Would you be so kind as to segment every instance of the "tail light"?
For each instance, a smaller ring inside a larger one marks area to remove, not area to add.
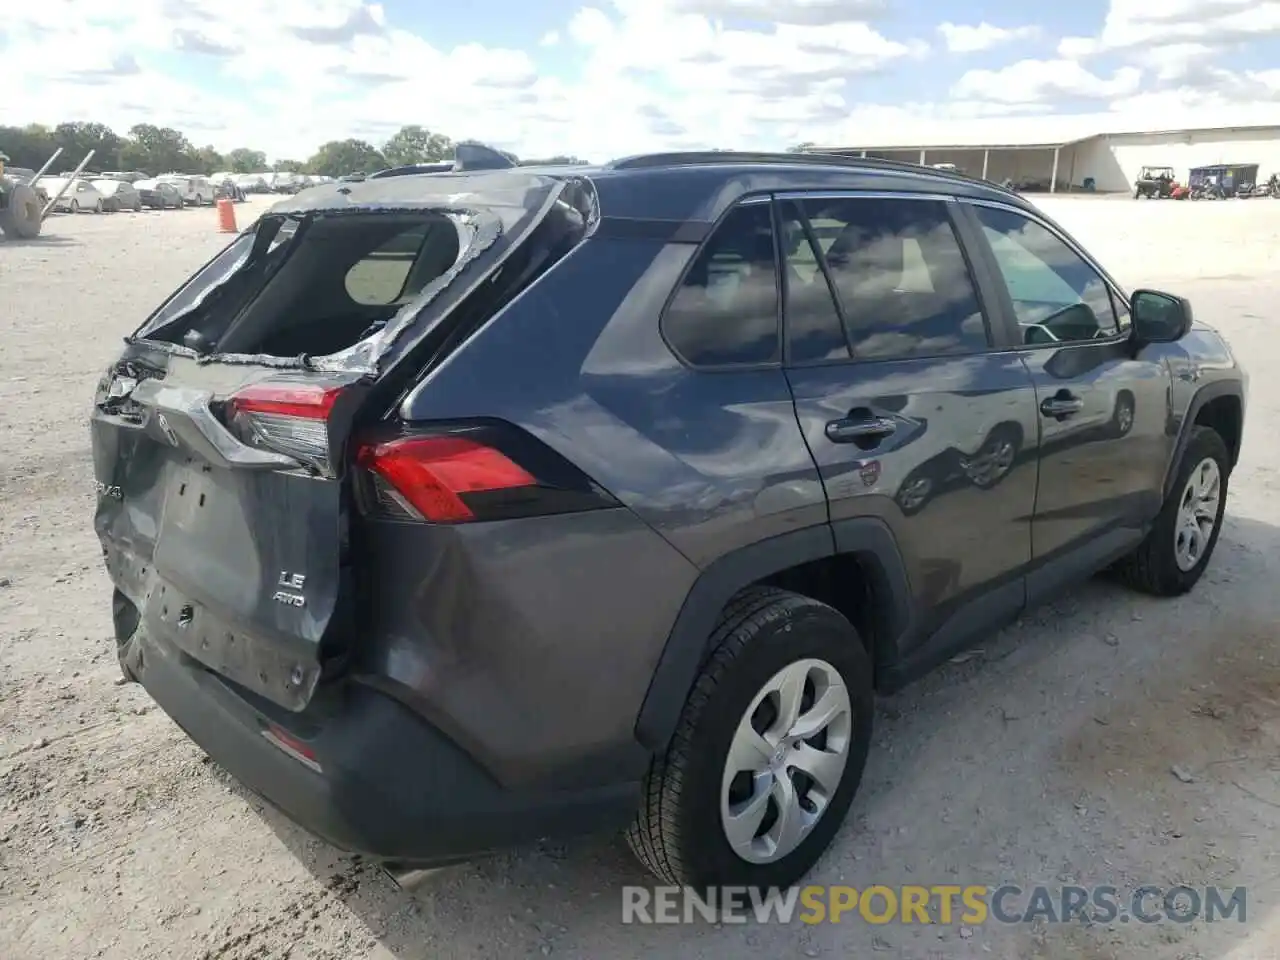
[[[511,425],[490,423],[451,428],[428,434],[410,434],[361,445],[355,458],[365,480],[363,502],[366,512],[386,518],[441,523],[460,523],[580,511],[616,505],[616,500],[552,450]]]
[[[326,474],[330,473],[330,440],[328,428],[328,419],[342,388],[320,385],[266,382],[249,386],[234,394],[228,402],[228,423],[244,442],[283,453]]]

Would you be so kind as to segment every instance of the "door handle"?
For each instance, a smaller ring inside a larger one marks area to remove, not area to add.
[[[1040,405],[1040,410],[1044,416],[1062,419],[1072,416],[1082,411],[1085,405],[1080,398],[1064,393],[1057,396],[1045,399]]]
[[[851,416],[827,422],[824,433],[830,441],[836,443],[855,443],[868,440],[880,440],[895,432],[896,424],[892,419],[875,416]]]

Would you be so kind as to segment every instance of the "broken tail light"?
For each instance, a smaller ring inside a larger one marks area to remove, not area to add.
[[[325,474],[331,473],[328,419],[342,388],[322,385],[266,382],[252,385],[237,392],[228,401],[228,424],[244,442],[285,454]]]
[[[364,471],[366,512],[386,518],[441,523],[460,523],[581,511],[617,505],[617,501],[554,451],[511,425],[489,423],[400,436],[361,445],[355,460]]]

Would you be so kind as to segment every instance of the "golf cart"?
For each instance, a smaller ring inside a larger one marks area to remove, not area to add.
[[[5,165],[9,158],[0,151],[0,229],[6,237],[13,239],[31,239],[40,235],[42,220],[42,205],[35,189],[23,180],[5,175]]]
[[[1175,189],[1178,185],[1175,179],[1173,168],[1166,166],[1143,166],[1135,183],[1134,199],[1145,198],[1164,199],[1172,197]]]

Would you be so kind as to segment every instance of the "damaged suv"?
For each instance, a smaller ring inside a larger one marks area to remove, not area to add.
[[[1224,341],[1172,294],[1124,291],[1065,233],[1026,201],[989,183],[916,165],[816,156],[712,153],[642,156],[602,166],[400,176],[321,186],[280,202],[158,308],[100,380],[92,420],[97,509],[122,668],[223,767],[311,832],[399,871],[461,859],[538,838],[623,827],[641,860],[667,882],[768,887],[798,880],[833,839],[856,792],[871,740],[874,692],[891,690],[1068,584],[1108,567],[1151,594],[1179,595],[1198,581],[1217,540],[1244,419],[1245,378]]]

